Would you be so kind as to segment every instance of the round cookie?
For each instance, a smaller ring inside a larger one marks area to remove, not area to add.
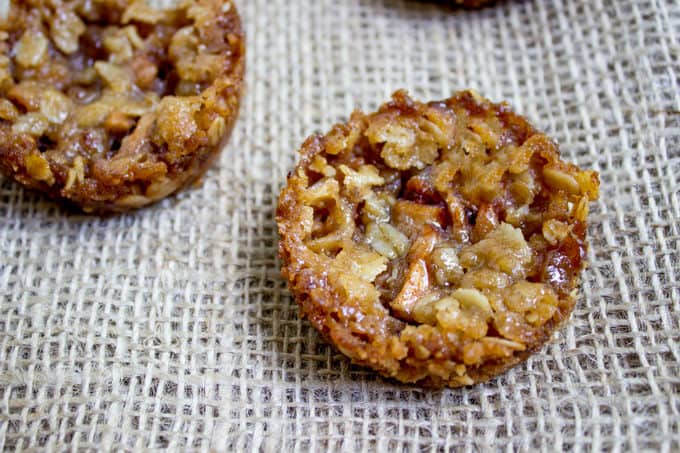
[[[486,380],[523,360],[544,343],[572,311],[580,271],[585,265],[587,204],[598,197],[598,175],[562,161],[556,144],[503,104],[494,104],[471,91],[463,91],[446,100],[424,104],[411,99],[401,90],[374,114],[355,112],[347,123],[336,125],[327,135],[307,138],[300,152],[300,160],[280,195],[277,214],[283,274],[305,317],[335,346],[354,361],[400,381],[436,387],[469,385]]]
[[[237,116],[244,75],[244,39],[239,16],[231,0],[207,0],[181,1],[171,9],[154,9],[151,1],[89,0],[32,0],[8,3],[11,7],[0,9],[0,170],[23,185],[77,205],[87,212],[125,211],[147,205],[172,194],[196,179],[210,166],[228,137]]]

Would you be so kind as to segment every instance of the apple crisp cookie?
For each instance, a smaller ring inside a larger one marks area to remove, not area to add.
[[[229,135],[238,111],[244,72],[244,38],[239,17],[232,0],[180,0],[166,9],[156,2],[117,0],[33,0],[14,2],[3,1],[0,22],[0,170],[20,183],[55,198],[70,201],[88,212],[124,211],[144,206],[172,194],[197,178],[209,167]]]
[[[314,135],[303,143],[298,164],[281,193],[277,213],[283,273],[302,312],[325,337],[352,360],[401,381],[436,387],[469,385],[487,380],[521,361],[542,345],[573,309],[578,278],[585,261],[587,204],[598,197],[598,174],[562,161],[557,145],[504,104],[494,104],[471,91],[461,91],[443,102],[419,103],[398,90],[391,101],[372,114],[354,113],[347,123],[337,125],[325,136]]]

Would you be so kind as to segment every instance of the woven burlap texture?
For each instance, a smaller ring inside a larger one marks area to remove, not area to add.
[[[663,0],[509,0],[478,11],[459,10],[440,4],[393,0],[237,0],[248,36],[247,91],[232,139],[201,185],[140,212],[103,219],[71,213],[5,179],[0,184],[0,447],[29,451],[173,449],[177,450],[320,451],[568,450],[678,450],[680,443],[680,62],[680,3]],[[522,365],[485,384],[465,389],[430,391],[390,382],[354,365],[326,344],[299,314],[279,273],[274,215],[277,197],[303,138],[347,117],[356,106],[371,111],[402,86],[421,100],[445,98],[457,89],[471,87],[493,100],[505,100],[559,142],[566,159],[601,173],[601,199],[591,206],[589,263],[573,317],[548,345]]]

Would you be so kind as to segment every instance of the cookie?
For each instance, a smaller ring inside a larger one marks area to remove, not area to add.
[[[23,185],[77,205],[87,212],[125,211],[147,205],[172,194],[196,179],[210,166],[228,137],[238,112],[244,72],[244,38],[238,13],[231,0],[207,0],[183,1],[171,9],[155,8],[151,2],[112,0],[91,1],[32,0],[12,3],[8,10],[0,11],[0,170]]]
[[[523,360],[543,345],[571,312],[586,253],[586,224],[589,202],[597,198],[599,185],[597,172],[583,170],[562,160],[557,145],[504,104],[495,104],[470,91],[461,91],[445,101],[419,103],[400,90],[374,114],[354,113],[347,123],[335,125],[326,136],[313,135],[302,145],[298,163],[280,194],[277,213],[282,271],[303,315],[336,347],[354,361],[400,381],[434,387],[469,385],[487,380]]]

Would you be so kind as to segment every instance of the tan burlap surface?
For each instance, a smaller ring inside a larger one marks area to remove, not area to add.
[[[558,450],[679,451],[680,434],[680,2],[664,0],[509,0],[479,11],[455,10],[439,4],[392,0],[238,0],[248,37],[248,89],[232,140],[201,186],[140,212],[106,219],[74,215],[4,179],[0,183],[0,448],[30,451],[172,449],[176,450],[311,451],[509,451]],[[506,100],[556,139],[569,160],[601,172],[602,198],[592,205],[589,262],[574,316],[552,342],[526,363],[484,385],[456,390],[428,391],[387,381],[353,365],[326,344],[299,315],[279,273],[274,213],[277,196],[304,137],[346,117],[354,107],[373,109],[400,86],[421,99],[445,98],[458,88],[471,87],[494,100]]]

